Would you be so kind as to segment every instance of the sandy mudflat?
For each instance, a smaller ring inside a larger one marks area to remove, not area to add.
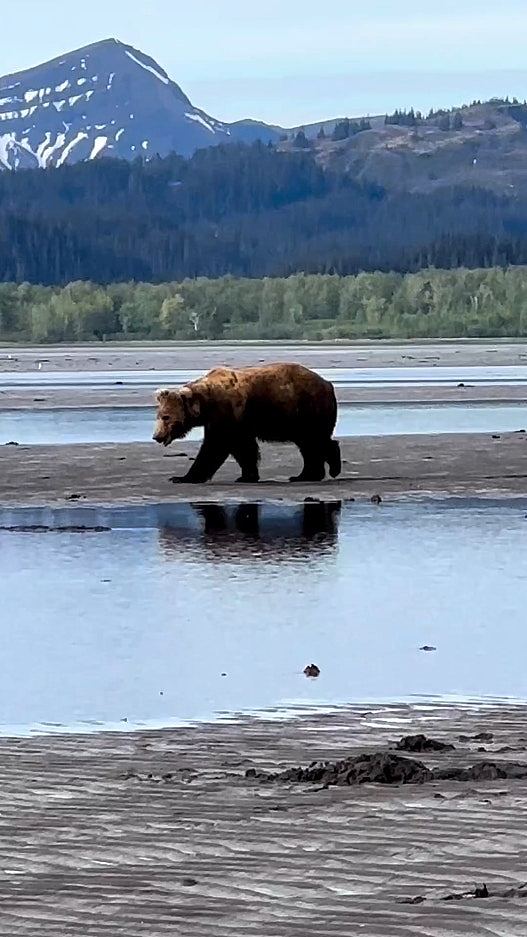
[[[385,387],[364,387],[356,388],[336,387],[337,400],[342,404],[398,404],[454,404],[488,403],[493,404],[524,403],[527,397],[526,386],[503,385],[485,386],[471,386],[464,387],[419,386]],[[16,388],[0,390],[0,410],[44,410],[66,408],[151,407],[154,413],[154,390],[145,388],[113,387],[109,389],[75,387],[77,388]]]
[[[59,373],[96,371],[117,372],[128,371],[203,370],[225,364],[240,366],[280,360],[296,361],[315,368],[439,367],[496,366],[527,365],[527,342],[476,342],[395,343],[367,343],[344,346],[304,345],[232,345],[214,344],[192,345],[121,345],[14,347],[0,346],[0,384],[2,374],[37,371],[40,362],[43,373]],[[137,406],[152,406],[153,394],[152,389],[121,387],[116,385],[109,390],[93,388],[18,388],[0,389],[0,409],[46,409],[58,407]],[[407,402],[440,403],[463,402],[512,402],[525,400],[525,388],[520,386],[472,386],[467,382],[465,387],[386,387],[338,388],[337,393],[340,402],[370,403]]]
[[[264,446],[261,470],[262,482],[258,485],[237,485],[238,466],[230,459],[211,483],[204,485],[172,485],[168,477],[185,473],[200,443],[182,442],[165,449],[153,443],[56,446],[0,446],[0,506],[62,504],[72,495],[81,495],[79,500],[86,504],[141,503],[167,501],[284,500],[301,502],[307,497],[329,500],[368,497],[377,492],[384,497],[430,492],[452,494],[525,494],[527,490],[527,433],[517,432],[493,437],[489,434],[373,437],[363,437],[342,441],[343,475],[337,480],[314,484],[291,484],[286,480],[300,469],[300,456],[292,446]]]
[[[145,370],[206,369],[223,364],[238,366],[274,361],[298,361],[308,366],[321,368],[380,367],[502,366],[527,364],[527,342],[489,341],[441,341],[428,343],[409,343],[371,342],[346,345],[272,344],[257,345],[245,344],[188,344],[184,345],[148,344],[100,344],[89,346],[0,346],[0,373],[37,370],[40,361],[44,371]]]
[[[522,937],[526,932],[526,897],[503,895],[527,881],[527,782],[503,780],[468,782],[435,781],[421,785],[318,788],[314,785],[262,784],[244,778],[247,768],[272,771],[321,759],[336,759],[363,751],[384,750],[403,735],[418,732],[455,744],[456,751],[415,756],[429,766],[472,765],[482,760],[526,762],[526,708],[522,707],[390,706],[357,706],[332,715],[307,716],[295,721],[258,721],[242,718],[238,723],[147,732],[0,740],[0,934],[4,937],[34,937],[38,935],[157,937],[170,934],[179,937],[353,937],[362,933],[372,937]],[[459,741],[459,735],[472,736],[492,732],[490,741]],[[489,898],[469,897],[475,886],[487,885]],[[468,895],[458,900],[443,900],[450,894]],[[417,897],[420,904],[400,903]]]

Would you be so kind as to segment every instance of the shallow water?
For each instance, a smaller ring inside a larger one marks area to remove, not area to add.
[[[340,405],[336,434],[342,437],[352,436],[430,433],[499,432],[512,431],[527,427],[527,405],[426,405]],[[0,445],[12,440],[26,444],[55,444],[150,441],[153,428],[154,412],[152,408],[86,408],[76,410],[0,411]],[[190,433],[188,439],[202,438],[202,429]]]
[[[527,697],[525,609],[527,605],[526,501],[494,503],[456,501],[385,504],[380,507],[354,505],[258,506],[177,505],[130,509],[9,510],[0,515],[2,526],[50,525],[105,526],[113,529],[97,533],[0,531],[3,582],[0,669],[0,733],[101,726],[170,725],[244,711],[296,705],[329,705],[426,695]],[[301,670],[312,661],[322,669],[318,681],[307,680]],[[421,645],[436,646],[436,652],[420,652]]]
[[[431,385],[454,386],[460,382],[481,385],[503,384],[510,385],[527,383],[527,365],[513,365],[509,366],[470,366],[466,367],[436,366],[314,369],[337,386],[416,386]],[[198,378],[203,374],[203,370],[190,370],[182,369],[165,371],[148,370],[47,372],[43,370],[20,372],[1,372],[0,377],[0,389],[28,387],[38,388],[81,387],[98,387],[111,388],[116,386],[153,387],[182,384]]]

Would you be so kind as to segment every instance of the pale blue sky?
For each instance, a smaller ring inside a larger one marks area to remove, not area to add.
[[[412,105],[419,108],[457,104],[474,98],[508,94],[527,98],[527,0],[369,0],[363,3],[350,0],[192,0],[91,0],[77,4],[64,0],[18,0],[3,6],[0,75],[25,68],[69,50],[111,36],[134,45],[154,57],[183,88],[196,105],[223,120],[251,117],[288,126],[340,115],[372,114]]]

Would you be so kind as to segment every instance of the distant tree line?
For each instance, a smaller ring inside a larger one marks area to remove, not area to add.
[[[371,129],[371,124],[368,119],[362,118],[354,120],[346,117],[336,122],[332,132],[328,135],[323,124],[316,135],[319,141],[330,139],[334,141],[341,141],[354,136],[359,133]],[[311,149],[313,141],[306,134],[304,128],[300,128],[291,138],[295,148],[304,149]],[[282,137],[282,143],[289,139],[287,134]]]
[[[370,338],[468,337],[527,336],[527,266],[509,268],[440,270],[428,269],[415,274],[385,273],[363,273],[353,276],[295,274],[284,278],[243,279],[227,277],[212,280],[203,278],[161,284],[123,283],[104,286],[84,281],[74,282],[63,287],[8,283],[0,284],[0,337],[1,341],[61,342],[147,339],[258,340],[302,339],[323,340]]]
[[[423,121],[423,117],[422,113],[411,108],[409,111],[396,109],[393,113],[385,116],[385,125],[396,125],[414,127]]]
[[[459,110],[453,111],[441,110],[435,111],[431,110],[425,119],[422,113],[411,108],[409,111],[403,110],[395,110],[393,114],[386,115],[385,120],[385,125],[396,125],[410,127],[416,127],[425,123],[435,123],[438,128],[443,131],[448,131],[452,130],[457,131],[462,129],[464,125],[463,119]]]
[[[340,141],[351,137],[364,131],[372,129],[370,121],[364,118],[357,120],[352,120],[345,118],[336,123],[332,132],[331,137],[332,141]],[[320,129],[319,140],[324,133],[324,128]]]

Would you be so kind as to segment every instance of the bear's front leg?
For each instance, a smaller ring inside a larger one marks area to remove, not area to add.
[[[238,463],[241,469],[242,473],[236,482],[247,483],[257,483],[259,480],[259,471],[258,467],[260,458],[259,446],[255,437],[245,436],[240,436],[233,440],[231,447],[231,454]]]
[[[195,484],[204,483],[212,479],[212,478],[226,460],[229,454],[228,446],[216,436],[205,433],[204,441],[194,462],[185,476],[180,477],[176,476],[169,478],[172,483],[188,483]]]

